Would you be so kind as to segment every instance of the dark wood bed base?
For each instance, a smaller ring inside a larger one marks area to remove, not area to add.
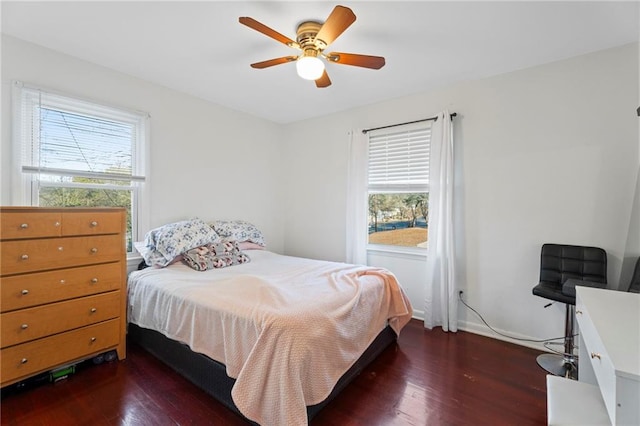
[[[170,339],[156,331],[139,327],[130,323],[128,330],[129,339],[139,345],[193,383],[222,403],[228,408],[242,416],[232,400],[230,392],[236,380],[227,376],[224,365],[202,354],[191,351],[187,345]],[[341,377],[327,399],[315,405],[307,407],[307,414],[309,421],[326,405],[338,395],[355,377],[385,349],[397,340],[397,335],[388,325],[378,336],[351,368]]]

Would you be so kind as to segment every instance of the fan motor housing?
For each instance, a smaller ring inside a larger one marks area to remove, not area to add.
[[[300,24],[297,29],[297,36],[296,41],[300,46],[303,51],[312,48],[322,51],[327,46],[325,42],[316,38],[316,36],[322,27],[322,23],[314,21],[305,21]]]

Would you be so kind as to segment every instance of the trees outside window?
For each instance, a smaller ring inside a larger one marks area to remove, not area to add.
[[[397,194],[391,193],[377,193],[369,195],[369,244],[376,244],[395,245],[409,247],[423,247],[427,240],[428,234],[427,230],[428,194],[424,193]]]

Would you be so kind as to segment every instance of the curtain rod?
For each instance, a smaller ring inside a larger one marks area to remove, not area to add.
[[[437,115],[436,117],[432,117],[413,121],[395,124],[384,126],[362,130],[362,133],[365,134],[371,131],[389,128],[394,127],[421,122],[428,121],[436,121],[437,119]],[[453,118],[457,116],[456,112],[450,114],[450,117]]]

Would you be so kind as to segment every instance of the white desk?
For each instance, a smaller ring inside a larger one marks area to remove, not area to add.
[[[640,294],[585,287],[576,287],[576,317],[580,332],[578,381],[598,385],[612,425],[640,425]]]

